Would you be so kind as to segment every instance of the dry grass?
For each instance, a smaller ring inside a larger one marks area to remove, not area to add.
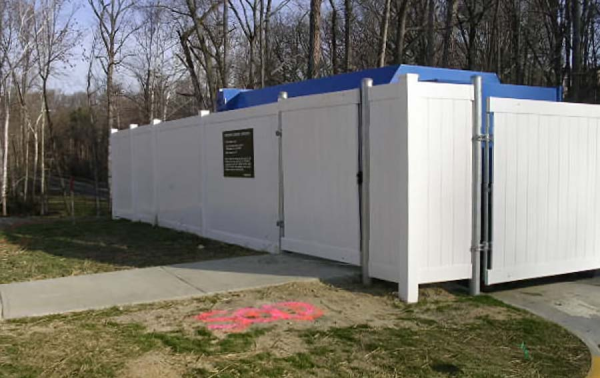
[[[6,227],[0,231],[0,283],[18,282],[146,267],[250,255],[259,253],[244,248],[206,239],[190,234],[144,224],[121,220],[113,221],[107,218],[79,218],[74,221],[69,220],[37,221],[31,224],[18,224]]]
[[[183,301],[0,323],[0,377],[276,377],[530,377],[583,377],[589,367],[589,353],[580,341],[559,327],[516,309],[504,305],[488,297],[470,298],[460,292],[436,288],[422,289],[423,301],[416,305],[406,305],[398,302],[388,286],[376,285],[368,290],[352,285],[342,288],[313,283],[309,284],[292,284],[274,288],[211,297],[200,300]],[[322,309],[324,316],[312,322],[288,321],[252,326],[243,332],[231,334],[210,331],[193,316],[208,310],[232,310],[249,306],[259,306],[280,301],[303,301]]]

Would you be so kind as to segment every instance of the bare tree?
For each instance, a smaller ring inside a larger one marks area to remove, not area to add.
[[[223,28],[222,32],[223,38],[223,53],[222,78],[222,87],[227,88],[229,84],[228,56],[229,50],[229,0],[223,0]]]
[[[382,18],[380,30],[380,35],[378,59],[378,67],[382,67],[385,66],[386,60],[388,33],[391,11],[391,0],[385,0],[384,12]]]
[[[331,58],[333,73],[335,75],[339,73],[338,54],[337,36],[338,26],[338,14],[337,9],[335,4],[335,0],[329,0],[331,8],[331,37],[330,35],[331,41]]]
[[[345,72],[349,72],[351,70],[352,50],[352,42],[351,37],[352,31],[353,11],[353,7],[352,0],[344,0],[344,15],[345,19],[344,24],[344,68]]]
[[[128,39],[135,30],[135,27],[131,23],[131,16],[134,4],[133,0],[87,0],[94,14],[103,50],[102,54],[99,59],[106,77],[106,117],[107,121],[106,130],[107,140],[110,140],[110,134],[114,124],[115,110],[114,97],[115,99],[115,71],[123,60],[122,53],[125,45]],[[110,198],[111,183],[110,168],[108,171],[109,191]],[[105,147],[107,159],[110,159],[108,142]]]
[[[131,48],[133,52],[125,63],[125,65],[138,84],[141,96],[135,95],[137,89],[133,89],[130,98],[134,99],[143,113],[144,122],[150,124],[158,115],[162,117],[165,113],[164,109],[168,100],[171,83],[176,68],[174,62],[174,46],[178,43],[171,36],[167,18],[168,14],[165,8],[160,6],[162,2],[138,3],[139,27],[136,28],[134,42]],[[141,101],[137,100],[141,97]]]
[[[434,66],[434,50],[435,36],[434,32],[435,28],[435,4],[434,0],[428,0],[427,13],[428,17],[427,24],[427,46],[425,64],[429,66]]]
[[[403,62],[405,40],[406,30],[406,26],[408,11],[408,5],[410,0],[396,0],[397,8],[396,40],[395,57],[395,64],[402,64]]]
[[[259,16],[262,17],[262,12],[260,8],[260,4],[258,0],[240,0],[239,6],[240,10],[232,0],[230,0],[231,8],[246,39],[249,47],[248,55],[249,61],[248,75],[249,87],[254,88],[256,84],[255,76],[256,62],[255,64],[256,55],[255,51],[256,47],[256,40],[262,33],[260,27]],[[262,46],[260,46],[260,50],[262,50]]]
[[[309,36],[310,40],[309,45],[308,70],[307,77],[311,79],[317,76],[317,71],[319,67],[321,58],[321,10],[322,0],[311,0],[310,5],[310,25]]]
[[[578,101],[580,97],[580,84],[581,78],[582,56],[581,47],[582,41],[582,16],[580,0],[571,0],[572,39],[572,81],[570,91],[571,98],[576,101]]]
[[[42,196],[41,214],[46,213],[45,170],[44,126],[48,128],[52,152],[55,158],[53,160],[63,188],[63,195],[65,206],[69,206],[66,197],[66,185],[63,180],[62,170],[60,160],[61,155],[56,149],[56,145],[53,121],[51,114],[48,94],[49,90],[48,83],[51,76],[56,73],[56,64],[60,62],[67,62],[70,57],[70,53],[79,35],[72,26],[73,16],[76,9],[67,9],[69,3],[65,0],[40,0],[40,8],[36,13],[36,19],[34,24],[35,32],[35,47],[38,64],[38,73],[41,83],[41,96],[44,115],[42,125],[41,172]]]
[[[453,38],[454,20],[457,9],[458,4],[458,0],[446,0],[446,14],[443,37],[443,51],[441,63],[441,67],[448,67],[449,65],[450,54],[452,53],[453,42],[454,42]]]

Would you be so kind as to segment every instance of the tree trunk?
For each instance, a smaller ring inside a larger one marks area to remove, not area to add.
[[[260,67],[259,71],[260,77],[260,88],[265,88],[265,57],[264,34],[264,0],[260,0],[260,5],[259,26],[258,30],[259,34],[259,63]]]
[[[270,22],[272,6],[272,0],[267,0],[267,6],[265,16],[265,27],[264,25],[265,31],[264,43],[265,47],[265,59],[267,67],[271,67],[271,54],[270,31]],[[269,85],[271,74],[270,72],[265,72],[265,79],[268,85]]]
[[[573,34],[572,49],[573,53],[572,58],[573,62],[572,81],[572,86],[571,90],[572,94],[572,99],[575,101],[579,101],[581,96],[580,89],[582,59],[581,44],[581,36],[582,32],[581,25],[581,6],[579,0],[571,0],[572,4],[572,36]]]
[[[450,56],[453,51],[453,34],[454,24],[453,24],[455,15],[457,10],[458,2],[457,0],[446,0],[446,13],[445,26],[443,40],[443,50],[441,66],[444,67],[449,67]]]
[[[521,54],[521,9],[520,0],[515,0],[513,1],[512,44],[512,60],[515,67],[513,74],[513,84],[522,84],[523,79],[520,52]]]
[[[5,106],[4,129],[3,161],[2,164],[2,185],[1,189],[2,205],[2,216],[8,216],[7,200],[8,178],[8,158],[9,136],[10,112],[10,97],[9,88],[8,84],[5,84]]]
[[[428,11],[427,34],[427,39],[426,62],[426,66],[434,66],[435,62],[434,61],[434,33],[435,11],[435,4],[434,0],[429,0],[428,5]]]
[[[248,40],[249,44],[249,85],[250,89],[254,89],[255,87],[255,38],[253,37]]]
[[[332,8],[331,19],[331,55],[333,74],[336,75],[339,73],[338,64],[338,59],[337,52],[338,54],[337,39],[337,31],[338,27],[337,22],[338,17],[337,10],[335,6],[335,0],[329,0],[331,8]]]
[[[391,0],[385,0],[384,14],[383,14],[381,27],[380,30],[380,41],[378,59],[378,67],[384,67],[386,62],[386,58],[387,44],[389,24],[391,9]]]
[[[222,78],[222,82],[221,84],[223,88],[228,88],[228,59],[229,39],[228,41],[229,33],[228,29],[229,25],[228,17],[229,11],[228,0],[223,0],[223,27],[222,31],[223,35],[223,55]]]
[[[345,36],[344,49],[344,72],[351,72],[352,48],[351,33],[353,13],[353,7],[352,0],[345,0],[344,4],[345,10],[345,19],[344,32]]]
[[[403,60],[404,50],[405,37],[406,33],[406,25],[408,10],[408,4],[410,0],[397,0],[398,12],[396,35],[395,63],[396,64],[402,64]]]
[[[321,10],[322,0],[311,0],[310,7],[310,17],[309,40],[309,45],[308,78],[309,79],[317,77],[321,56],[321,40],[320,36],[321,26]]]
[[[194,92],[194,96],[196,104],[196,113],[202,110],[204,101],[202,90],[199,78],[195,69],[191,51],[187,41],[188,36],[184,33],[178,33],[180,43],[184,57],[184,62],[190,76]]]

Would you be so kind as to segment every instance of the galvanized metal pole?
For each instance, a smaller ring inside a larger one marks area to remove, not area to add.
[[[472,277],[470,283],[470,295],[480,295],[481,265],[481,186],[482,180],[481,157],[482,110],[482,80],[481,76],[474,76],[472,79],[474,90],[474,98],[472,112],[472,190],[472,240],[471,244],[472,260]]]
[[[283,121],[282,110],[279,108],[278,115],[278,125],[276,134],[278,138],[278,181],[279,185],[278,204],[278,218],[277,225],[279,228],[279,236],[278,240],[277,253],[282,253],[282,240],[285,235],[285,225],[284,218],[285,220],[284,207],[284,182],[283,159]],[[287,92],[280,92],[278,98],[278,103],[288,98]]]
[[[492,153],[490,144],[492,140],[491,131],[491,115],[486,112],[486,121],[484,126],[485,130],[485,140],[483,146],[483,191],[484,189],[482,204],[483,232],[482,237],[485,249],[483,253],[483,266],[484,272],[492,268],[492,238],[491,229],[492,195],[492,180],[491,153]]]
[[[370,193],[369,187],[370,181],[370,114],[369,91],[373,84],[373,80],[369,78],[362,79],[360,94],[359,144],[359,183],[361,235],[361,257],[362,279],[363,284],[367,285],[371,285],[371,279],[369,273],[369,254],[370,232],[370,203],[369,199]]]

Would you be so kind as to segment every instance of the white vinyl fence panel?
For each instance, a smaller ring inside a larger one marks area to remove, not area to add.
[[[278,244],[279,230],[277,226],[279,185],[278,176],[278,142],[276,132],[278,124],[277,103],[264,106],[216,114],[204,117],[203,143],[204,151],[203,180],[205,184],[204,197],[204,234],[208,237],[257,249],[274,252]],[[253,129],[254,147],[254,178],[224,177],[223,156],[223,132],[227,131]]]
[[[493,238],[492,269],[487,271],[487,282],[491,284],[600,268],[600,154],[598,150],[600,143],[600,106],[491,98],[488,110],[493,113],[494,143],[493,176],[494,174],[492,232]]]
[[[370,186],[371,224],[369,269],[372,276],[400,283],[400,294],[406,300],[415,302],[418,295],[418,284],[463,279],[471,277],[471,153],[473,86],[467,85],[420,83],[415,75],[409,75],[397,84],[375,87],[370,90],[370,121],[371,181]]]
[[[360,241],[359,204],[357,178],[358,166],[358,90],[286,100],[283,106],[283,155],[285,222],[285,236],[282,242],[283,249],[329,259],[358,265],[360,260]]]
[[[131,134],[131,130],[125,130],[120,132],[111,134],[111,145],[110,147],[111,157],[110,161],[111,165],[111,185],[112,207],[113,217],[131,219],[134,211],[133,207],[132,172],[132,161]]]
[[[133,194],[133,209],[132,220],[148,222],[152,223],[156,221],[155,176],[154,169],[155,149],[155,129],[151,127],[131,129],[129,133],[131,137],[131,151],[132,159],[131,182]]]
[[[473,85],[463,85],[428,83],[417,83],[418,107],[409,110],[415,112],[418,120],[409,125],[409,207],[410,221],[409,247],[420,255],[420,283],[439,282],[470,278],[472,274],[471,267],[471,226],[472,196],[471,192],[472,146],[472,113],[474,94]]]
[[[204,187],[202,179],[202,162],[201,155],[203,148],[201,137],[201,117],[197,116],[174,122],[162,123],[160,127],[155,127],[157,152],[155,156],[155,169],[157,177],[156,185],[157,197],[158,221],[159,225],[184,231],[202,234],[202,223],[203,215],[202,192]]]

